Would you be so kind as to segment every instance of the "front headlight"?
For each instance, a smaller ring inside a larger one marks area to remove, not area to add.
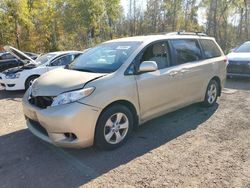
[[[20,73],[17,73],[13,74],[9,74],[5,75],[5,78],[8,79],[16,79],[20,77]]]
[[[53,102],[51,106],[55,106],[63,104],[71,103],[76,101],[82,98],[86,97],[90,95],[94,92],[95,88],[96,87],[91,87],[87,88],[79,90],[69,92],[65,93],[63,93],[59,95],[53,99]]]

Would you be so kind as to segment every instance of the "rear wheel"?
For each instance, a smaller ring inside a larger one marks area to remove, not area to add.
[[[126,106],[120,105],[114,105],[107,109],[101,114],[97,124],[95,135],[95,144],[100,148],[106,150],[111,150],[116,148],[120,146],[126,142],[131,133],[134,121],[133,116],[131,112]]]
[[[208,85],[206,92],[205,98],[203,102],[203,105],[207,107],[213,106],[216,102],[219,94],[219,85],[217,81],[215,80],[211,80]]]
[[[35,79],[36,79],[40,76],[32,76],[28,78],[25,83],[25,90],[26,90],[31,86]]]

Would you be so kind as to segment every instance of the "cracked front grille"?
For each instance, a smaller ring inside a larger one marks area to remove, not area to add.
[[[39,96],[35,97],[31,96],[29,100],[29,101],[31,104],[40,108],[43,108],[44,109],[50,106],[51,106],[52,102],[53,102],[53,98],[51,97],[47,97]]]

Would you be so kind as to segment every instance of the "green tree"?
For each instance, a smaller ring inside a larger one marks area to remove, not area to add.
[[[21,43],[26,40],[29,36],[29,34],[28,36],[29,30],[32,26],[27,5],[26,0],[4,0],[0,5],[0,30],[1,40],[1,44],[10,44],[18,47],[19,48],[24,48],[25,50],[25,46]]]

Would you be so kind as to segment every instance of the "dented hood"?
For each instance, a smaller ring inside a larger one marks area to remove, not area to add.
[[[65,69],[56,69],[54,70],[47,72],[49,73],[44,74],[35,81],[32,86],[31,90],[32,96],[56,96],[62,93],[83,88],[86,83],[99,78],[107,74],[97,73],[82,72],[73,70]]]

